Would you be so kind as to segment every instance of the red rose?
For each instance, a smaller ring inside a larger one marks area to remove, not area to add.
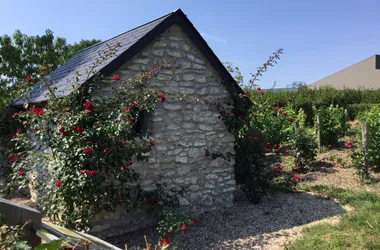
[[[196,224],[197,221],[194,219],[193,218],[190,222],[193,224]]]
[[[240,97],[243,95],[240,93],[237,95]]]
[[[133,120],[127,120],[128,123],[131,124],[133,123]]]
[[[25,174],[25,172],[23,171],[18,171],[17,175],[18,174],[20,176],[24,176]]]
[[[183,224],[181,227],[183,231],[184,230],[188,229],[188,225],[187,224]]]
[[[20,111],[15,113],[11,116],[14,118],[18,116],[23,112]]]
[[[89,101],[85,103],[84,106],[86,110],[91,111],[93,110],[93,106],[92,102],[89,102]]]
[[[300,177],[296,175],[293,177],[295,179],[293,180],[300,181]]]
[[[20,134],[22,132],[21,128],[19,128],[16,130],[16,134]]]
[[[44,113],[43,109],[38,108],[35,106],[33,106],[33,108],[32,112],[37,115],[43,115]]]
[[[159,94],[159,96],[160,102],[164,103],[166,100],[166,99],[164,95],[165,94]]]
[[[118,75],[114,75],[113,74],[112,79],[116,81],[116,80],[120,80],[120,79]]]
[[[88,139],[89,144],[94,144],[96,142],[94,140],[90,139]]]
[[[282,114],[286,117],[289,115],[287,114],[289,113],[285,112]]]
[[[91,170],[87,172],[89,173],[88,174],[91,176],[95,176],[96,172],[96,170]]]
[[[220,115],[223,116],[225,116],[225,111],[220,111]]]
[[[149,158],[146,158],[146,162],[149,162]]]
[[[281,147],[280,146],[278,143],[277,145],[275,145],[273,149],[276,150],[277,150]]]
[[[263,95],[265,94],[264,91],[261,91],[260,94]]]
[[[247,92],[244,96],[245,98],[249,98],[250,96],[249,92],[248,94]]]
[[[85,131],[84,130],[82,127],[78,126],[73,129],[74,131],[75,132],[81,134]]]
[[[351,148],[352,147],[352,143],[350,142],[346,142],[345,145],[347,148]]]
[[[136,107],[136,103],[137,102],[133,101],[131,102],[130,103],[131,108],[132,107]]]
[[[158,201],[152,200],[147,200],[147,203],[150,205],[155,205],[157,202]]]
[[[63,133],[62,134],[62,136],[68,136],[68,132],[66,132],[64,127],[60,128],[59,132]]]
[[[56,181],[55,184],[56,187],[60,187],[62,184],[62,182],[60,181]]]
[[[109,148],[104,148],[103,151],[103,153],[107,154],[108,152],[109,154]]]
[[[169,244],[169,240],[167,238],[163,238],[163,240],[162,238],[160,242],[161,246],[169,245],[167,244]]]
[[[10,156],[9,158],[9,162],[12,163],[16,161],[19,157],[18,155],[13,155],[15,156]]]
[[[93,153],[93,149],[90,147],[86,147],[84,150],[85,154],[90,155]]]
[[[278,173],[277,174],[281,172],[277,169],[272,169],[273,174],[274,173]]]
[[[130,109],[131,108],[127,107],[125,109],[125,113],[129,113]]]
[[[29,77],[25,77],[27,78],[24,78],[24,80],[30,82],[34,83],[35,81],[35,80]]]
[[[261,88],[257,88],[257,91],[261,91]]]
[[[290,118],[289,117],[288,122],[292,123],[294,121]]]
[[[174,235],[172,232],[168,232],[167,235],[171,237],[175,236]]]
[[[88,171],[85,169],[84,169],[80,170],[81,175],[82,174],[84,174]]]
[[[152,141],[150,141],[150,144],[153,148],[155,145],[156,144]]]

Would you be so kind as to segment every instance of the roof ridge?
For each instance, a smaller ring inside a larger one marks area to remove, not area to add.
[[[94,47],[105,43],[110,40],[125,34],[141,27],[149,24],[163,18],[168,16],[180,10],[181,9],[177,9],[177,10],[171,12],[157,18],[148,22],[142,24],[138,26],[126,31],[119,34],[108,39],[95,44],[83,49],[77,52],[80,53],[86,50],[90,49]]]

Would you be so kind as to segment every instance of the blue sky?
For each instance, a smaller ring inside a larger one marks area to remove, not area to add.
[[[310,83],[375,54],[380,54],[380,0],[238,0],[232,1],[218,0],[146,1],[110,0],[106,1],[92,0],[66,0],[62,1],[32,0],[0,0],[0,35],[11,34],[17,29],[29,35],[42,34],[47,29],[54,31],[56,36],[65,37],[71,43],[84,39],[96,38],[104,40],[179,8],[183,10],[217,55],[223,61],[229,61],[239,66],[246,79],[276,50],[283,47],[284,52],[279,63],[262,77],[259,84],[265,88],[271,87],[276,80],[276,87],[284,87],[296,80]]]

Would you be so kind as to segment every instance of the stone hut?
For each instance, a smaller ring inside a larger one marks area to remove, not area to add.
[[[85,75],[86,68],[93,63],[99,51],[106,49],[108,45],[119,43],[122,45],[114,57],[94,70],[107,76],[117,74],[122,79],[127,79],[140,73],[161,62],[170,60],[172,66],[160,71],[153,82],[167,93],[179,93],[190,97],[182,102],[169,98],[147,119],[156,145],[150,153],[149,162],[139,163],[138,170],[142,176],[141,185],[143,189],[150,190],[154,189],[157,176],[165,176],[161,181],[171,186],[185,186],[187,191],[184,197],[180,199],[180,205],[190,212],[200,212],[232,206],[233,200],[233,193],[235,189],[234,170],[234,160],[228,161],[221,158],[212,159],[205,156],[206,150],[215,151],[223,153],[229,152],[234,154],[234,135],[230,133],[221,119],[218,111],[211,103],[232,101],[232,97],[242,91],[226,69],[193,25],[182,11],[180,9],[105,41],[92,46],[81,51],[49,75],[49,76],[62,95],[69,94],[68,82],[74,77],[76,71]],[[99,226],[92,232],[100,234],[103,230],[115,225],[112,220],[125,216],[121,213],[117,213],[112,216],[104,215],[99,218]],[[30,97],[31,101],[35,103],[47,101],[46,90],[35,88]],[[106,87],[92,94],[101,95],[111,94]],[[133,222],[125,220],[123,224],[130,226]],[[80,79],[80,84],[85,84],[88,79]],[[108,233],[103,236],[109,236],[114,233]],[[141,223],[134,220],[135,224]]]

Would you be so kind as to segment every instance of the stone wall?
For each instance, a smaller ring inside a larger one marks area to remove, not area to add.
[[[150,139],[154,141],[156,145],[150,153],[148,162],[132,164],[142,177],[141,185],[144,190],[153,190],[157,181],[165,183],[170,187],[186,187],[187,193],[180,200],[181,207],[191,213],[199,213],[210,210],[232,206],[233,193],[235,189],[234,170],[233,171],[234,161],[227,161],[220,158],[213,159],[205,156],[206,148],[211,152],[234,153],[234,135],[228,132],[227,128],[219,118],[219,113],[212,103],[228,101],[231,97],[217,74],[179,26],[174,25],[161,36],[132,59],[115,72],[121,79],[126,80],[164,61],[170,61],[170,66],[160,71],[156,78],[150,83],[150,87],[160,87],[167,95],[166,102],[157,107],[150,120],[149,126],[153,133]],[[109,95],[108,89],[104,88],[100,91],[94,93],[94,95]],[[98,218],[100,223],[105,227],[104,220]],[[178,99],[178,94],[184,96],[182,101]],[[102,230],[98,227],[98,233]],[[112,223],[108,220],[108,225]]]

